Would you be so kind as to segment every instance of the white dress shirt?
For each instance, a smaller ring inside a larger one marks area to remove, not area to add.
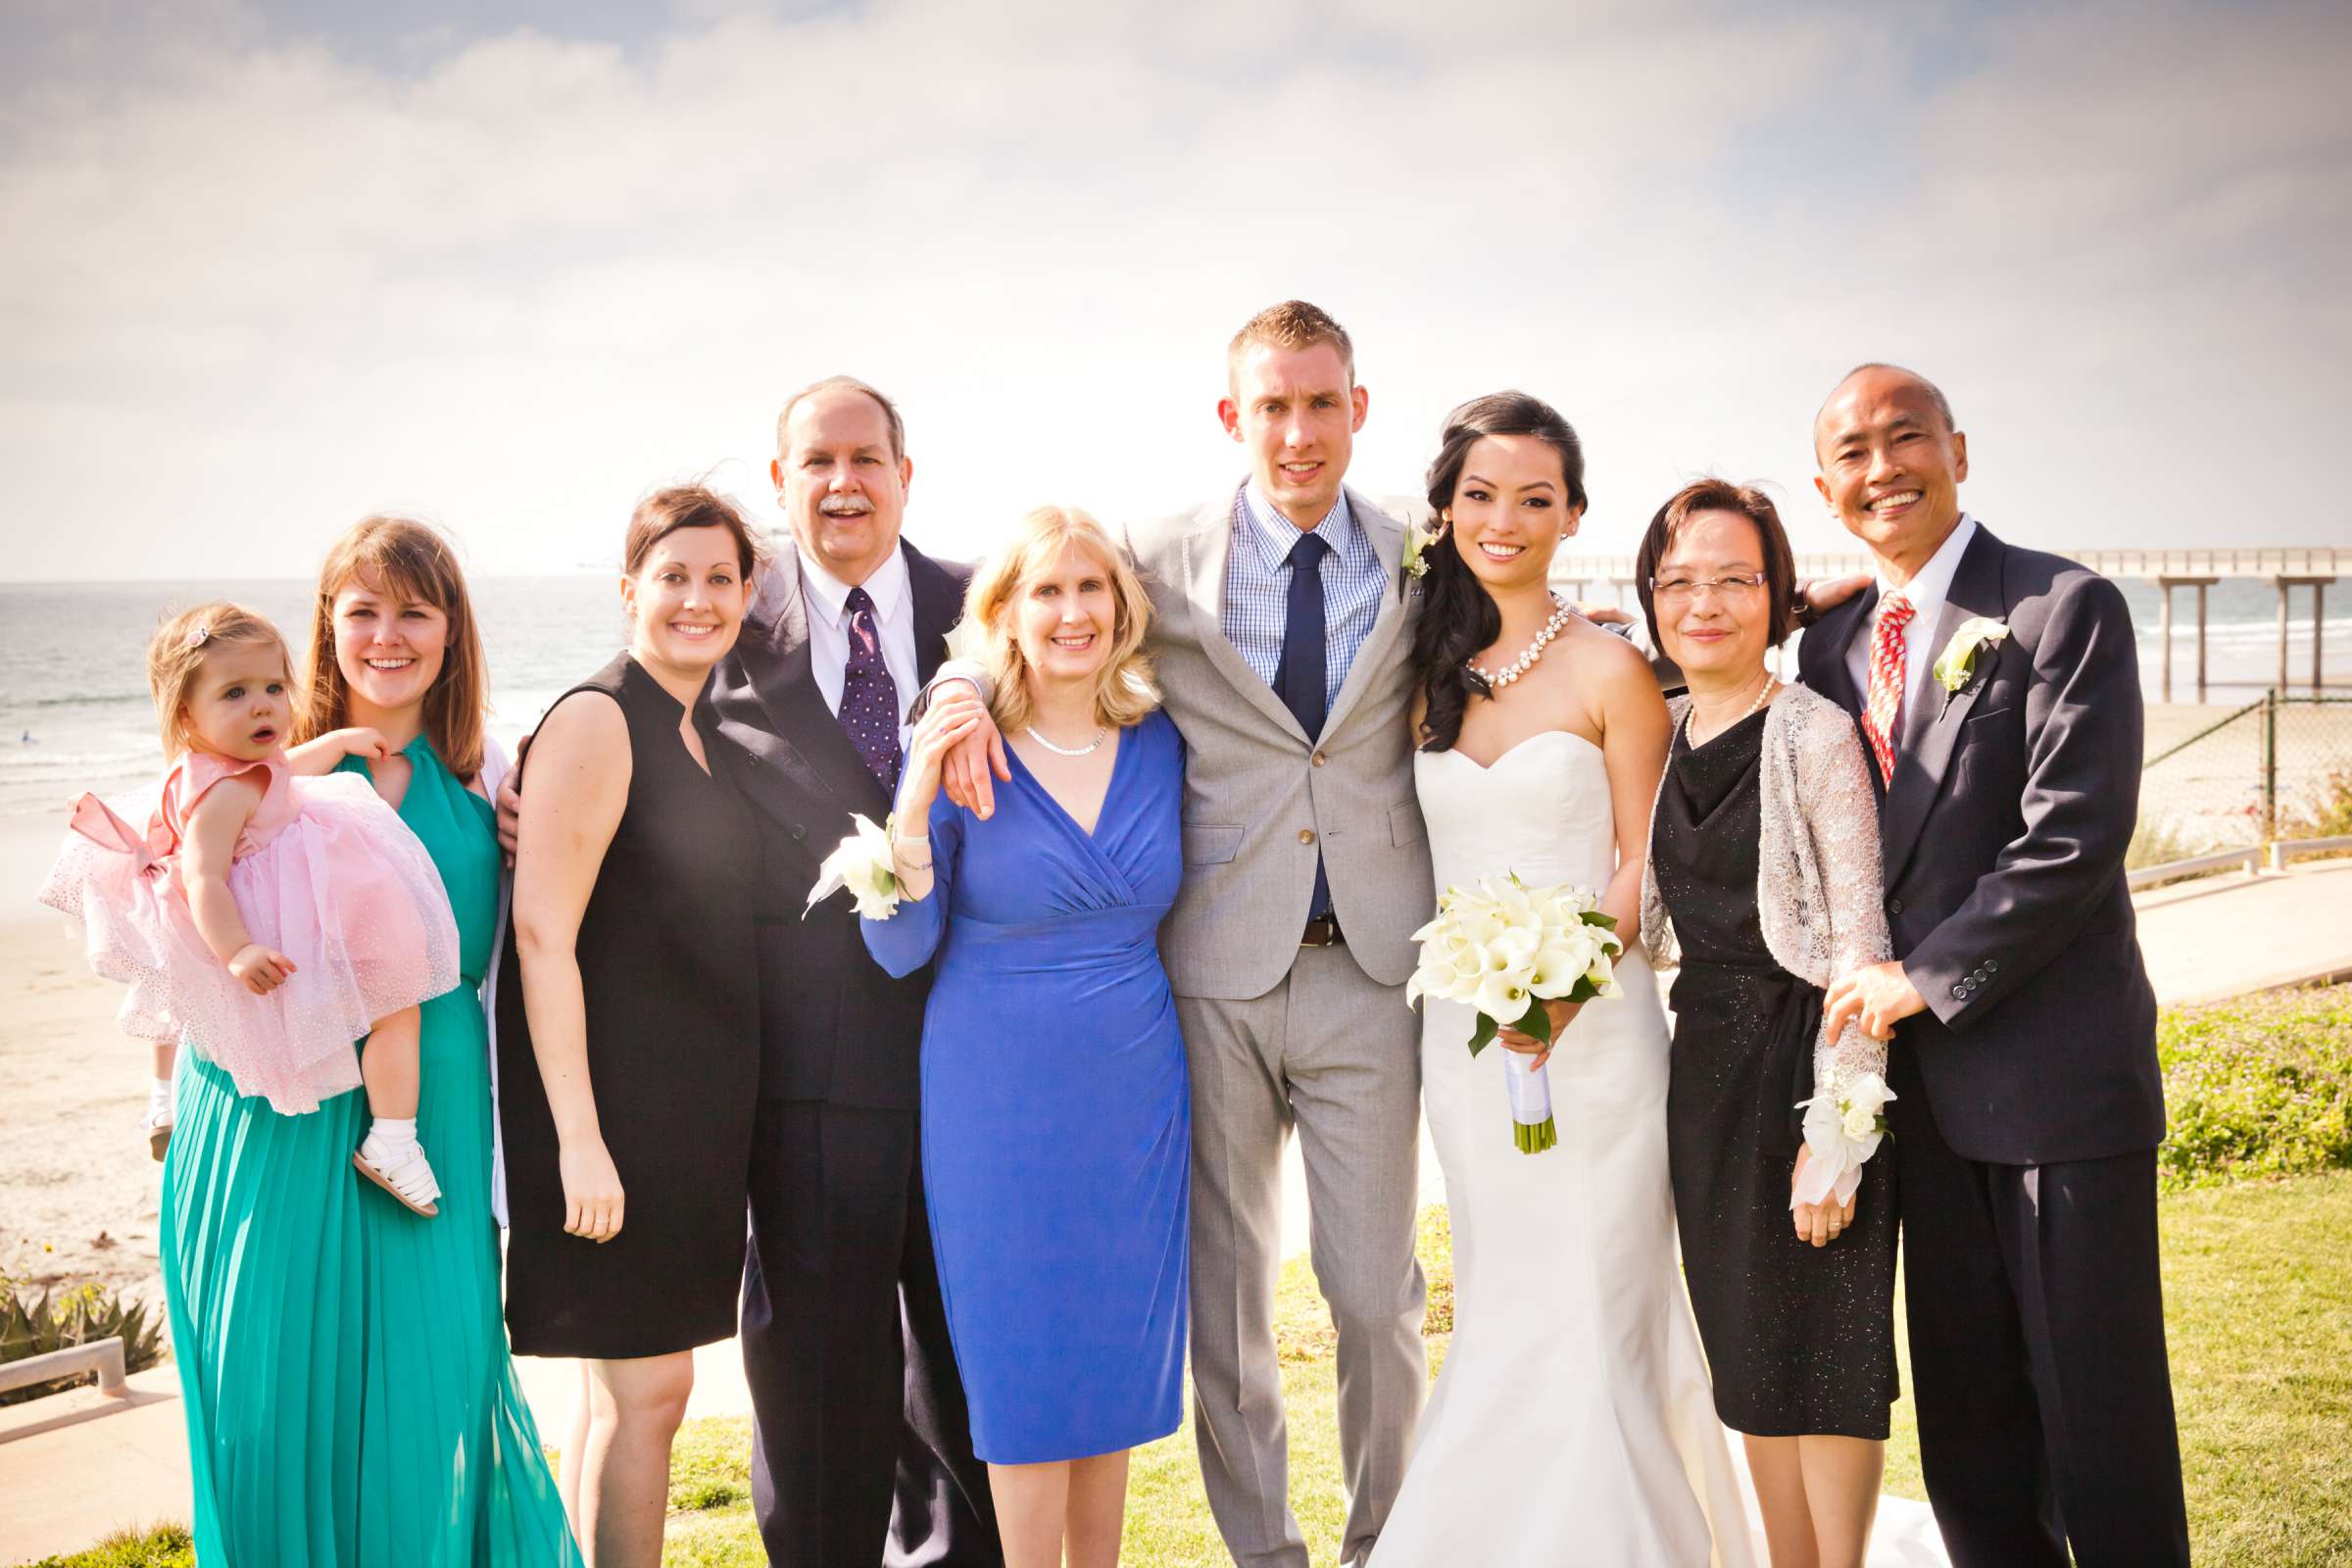
[[[917,662],[910,580],[904,554],[895,548],[861,585],[873,602],[884,661],[895,687],[900,714],[900,741],[903,755],[912,731],[904,718],[917,692]],[[849,615],[845,605],[851,590],[804,552],[800,554],[801,585],[808,621],[813,677],[828,708],[838,714],[842,700],[849,650]]]
[[[1898,593],[1914,608],[1915,615],[1905,627],[1905,686],[1896,737],[1907,730],[1940,649],[1933,644],[1957,566],[1978,526],[1964,512],[1949,535],[1908,583],[1898,588],[1889,583],[1883,566],[1877,574],[1878,606],[1883,606],[1889,595]],[[1858,694],[1868,703],[1871,658],[1877,627],[1878,611],[1876,607],[1848,649],[1848,667]]]

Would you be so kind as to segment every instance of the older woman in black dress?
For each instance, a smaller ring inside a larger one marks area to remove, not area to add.
[[[1886,1046],[1852,1028],[1825,1039],[1822,992],[1838,975],[1887,956],[1875,800],[1854,724],[1837,705],[1776,679],[1764,661],[1788,631],[1794,565],[1773,504],[1753,489],[1710,479],[1685,488],[1658,511],[1642,543],[1636,576],[1654,641],[1687,674],[1690,692],[1670,705],[1676,727],[1653,816],[1642,934],[1658,968],[1679,961],[1668,1097],[1669,1161],[1689,1286],[1724,1423],[1743,1434],[1774,1564],[1860,1568],[1875,1514],[1891,1400],[1898,1395],[1890,1310],[1897,1233],[1891,1161],[1875,1157]]]
[[[744,764],[700,700],[713,667],[736,641],[757,562],[753,537],[732,505],[706,489],[658,491],[639,506],[628,529],[621,590],[632,627],[627,651],[550,708],[528,753],[515,871],[513,931],[500,985],[501,1105],[511,1212],[508,1319],[515,1352],[588,1359],[589,1415],[579,1466],[575,1528],[597,1568],[653,1568],[661,1556],[670,1444],[692,1387],[692,1348],[732,1336],[744,1256],[747,1179],[758,1077],[758,1003],[752,909],[757,820],[734,771]]]

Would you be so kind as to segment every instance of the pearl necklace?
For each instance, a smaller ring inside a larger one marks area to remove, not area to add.
[[[1031,724],[1024,728],[1029,738],[1051,753],[1065,758],[1080,758],[1088,756],[1098,750],[1108,734],[1107,726],[1099,726],[1093,741],[1082,747],[1072,749],[1059,746],[1047,739]]]
[[[1728,730],[1755,713],[1778,688],[1779,679],[1768,670],[1763,683],[1756,695],[1740,716],[1710,733],[1709,739]],[[1701,744],[1694,734],[1698,716],[1694,704],[1690,715],[1689,727],[1693,733],[1692,738],[1693,744]]]
[[[1554,595],[1555,610],[1530,645],[1508,665],[1493,672],[1470,661],[1464,662],[1472,673],[1482,677],[1496,691],[1515,682],[1542,657],[1546,647],[1575,614],[1574,611]]]

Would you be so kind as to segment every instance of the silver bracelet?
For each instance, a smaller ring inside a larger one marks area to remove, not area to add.
[[[921,840],[910,840],[900,834],[893,834],[893,847],[894,857],[904,868],[911,870],[932,868],[933,860],[929,857],[918,862],[903,858],[900,853],[902,846],[919,842],[928,848],[928,837],[926,833]]]

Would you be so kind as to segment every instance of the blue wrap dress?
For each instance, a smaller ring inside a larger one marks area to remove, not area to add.
[[[978,1456],[1003,1465],[1062,1460],[1126,1449],[1170,1434],[1179,1424],[1186,1324],[1191,1117],[1187,1061],[1155,936],[1182,878],[1183,744],[1171,720],[1156,711],[1123,733],[1095,831],[1086,833],[1015,757],[993,817],[983,822],[940,796],[930,817],[935,886],[922,902],[903,901],[892,918],[862,922],[868,951],[896,976],[935,963],[920,1056],[923,1176],[941,1283]]]

